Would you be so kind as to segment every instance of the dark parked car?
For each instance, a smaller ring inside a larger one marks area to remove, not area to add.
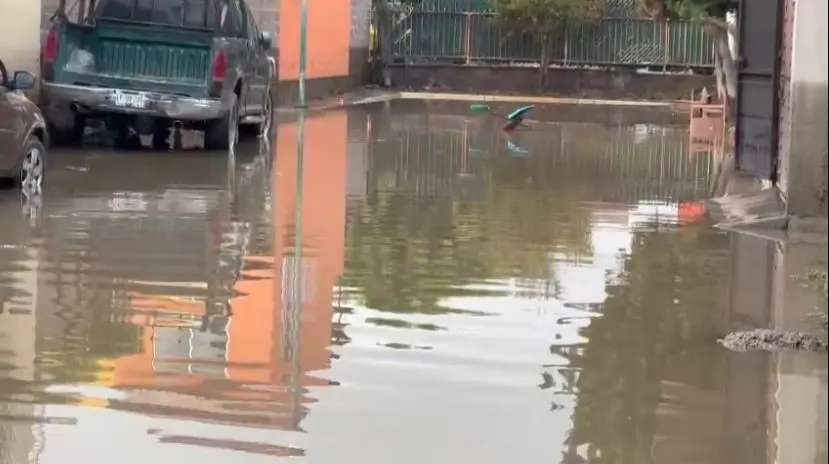
[[[228,149],[237,144],[240,125],[251,127],[260,135],[269,133],[272,124],[276,62],[271,56],[272,39],[269,34],[260,32],[245,0],[85,0],[72,5],[83,11],[60,8],[45,39],[42,54],[42,96],[53,136],[72,143],[80,143],[88,118],[102,119],[123,138],[135,133],[153,135],[153,146],[166,147],[171,126],[204,131],[205,148]]]
[[[10,75],[1,59],[0,61],[0,177],[15,179],[20,187],[29,192],[40,190],[44,176],[46,148],[48,141],[45,121],[39,108],[22,92],[33,88],[36,82],[35,78],[30,72],[18,71]]]

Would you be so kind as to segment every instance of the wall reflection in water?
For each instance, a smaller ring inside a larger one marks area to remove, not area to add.
[[[0,301],[22,309],[0,313],[0,463],[54,462],[78,452],[64,437],[88,438],[102,429],[87,424],[118,424],[106,445],[166,459],[175,443],[189,450],[219,450],[235,462],[252,456],[313,458],[313,462],[505,462],[506,450],[515,462],[667,463],[746,464],[825,460],[826,357],[726,353],[714,341],[729,329],[749,327],[802,328],[814,295],[789,278],[819,253],[712,230],[704,223],[702,202],[708,195],[714,157],[708,152],[692,153],[688,128],[630,121],[620,124],[542,123],[506,138],[493,118],[416,113],[393,105],[313,114],[306,119],[301,190],[297,182],[297,122],[281,122],[271,155],[241,154],[229,173],[225,158],[108,153],[96,157],[71,154],[56,158],[55,165],[72,175],[52,183],[34,233],[3,209],[0,233]],[[301,255],[294,249],[297,229],[301,235]],[[137,413],[123,420],[115,411]]]

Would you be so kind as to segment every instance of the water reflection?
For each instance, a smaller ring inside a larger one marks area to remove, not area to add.
[[[203,153],[59,153],[35,223],[24,217],[16,198],[0,198],[0,400],[0,463],[93,461],[106,451],[126,462],[169,461],[272,462],[279,457],[301,462],[434,463],[453,462],[727,463],[800,462],[795,455],[826,456],[819,428],[795,423],[792,413],[818,424],[826,418],[807,405],[825,400],[825,358],[730,355],[713,341],[728,329],[795,323],[780,303],[794,295],[780,269],[795,273],[790,256],[814,255],[708,229],[700,201],[708,196],[712,156],[689,151],[688,127],[639,124],[540,123],[508,140],[523,151],[517,157],[490,118],[419,113],[394,105],[314,114],[307,119],[301,188],[297,181],[297,123],[280,123],[272,157],[241,149],[234,160]],[[105,435],[92,450],[80,445]]]

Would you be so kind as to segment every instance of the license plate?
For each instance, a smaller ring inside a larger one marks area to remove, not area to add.
[[[116,106],[123,107],[137,108],[141,109],[147,107],[147,98],[145,94],[141,93],[134,93],[116,92],[113,96],[113,102]]]

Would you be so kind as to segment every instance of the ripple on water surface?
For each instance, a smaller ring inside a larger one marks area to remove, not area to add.
[[[296,122],[280,124],[272,156],[243,152],[234,160],[212,153],[55,152],[50,179],[34,217],[24,217],[18,196],[0,191],[0,452],[0,463],[96,462],[106,452],[120,462],[270,462],[281,459],[318,463],[649,463],[756,464],[787,456],[792,451],[766,432],[789,433],[774,408],[806,411],[796,398],[825,402],[825,358],[776,358],[728,353],[713,342],[730,327],[771,324],[769,301],[757,297],[776,250],[756,239],[735,237],[705,226],[702,216],[713,158],[706,154],[688,155],[688,131],[682,127],[546,123],[505,138],[492,117],[428,114],[395,106],[323,113],[307,119],[302,190],[297,191]],[[799,446],[826,452],[819,430]],[[296,259],[296,233],[301,236],[302,259]]]

